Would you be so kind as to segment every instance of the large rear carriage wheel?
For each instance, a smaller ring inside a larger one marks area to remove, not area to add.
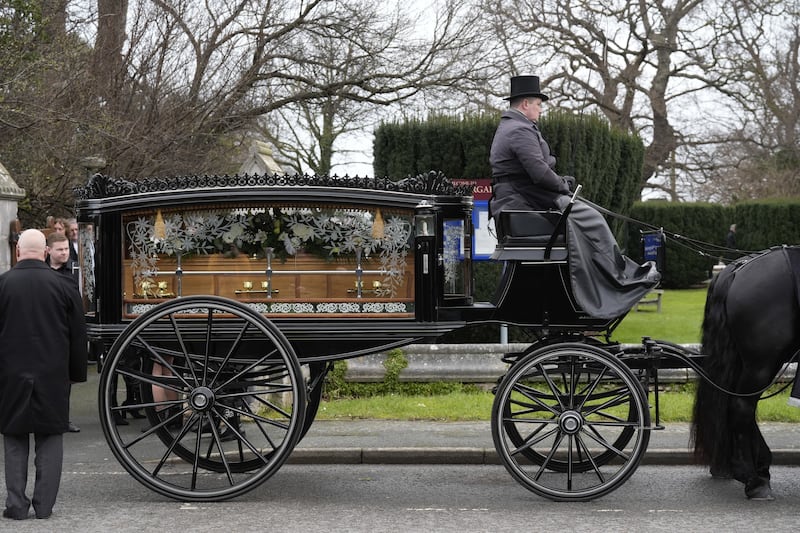
[[[534,351],[517,362],[503,379],[497,389],[492,412],[492,433],[496,449],[507,469],[515,479],[528,489],[544,497],[557,501],[587,501],[604,495],[614,490],[629,478],[637,468],[646,450],[650,435],[650,416],[645,394],[640,384],[629,368],[608,352],[597,347],[580,343],[563,343],[544,347]]]
[[[305,421],[306,391],[297,358],[289,342],[271,322],[242,304],[224,298],[206,296],[181,298],[160,305],[144,313],[126,328],[110,349],[101,374],[99,390],[99,404],[102,428],[114,455],[131,475],[147,487],[163,495],[185,501],[218,501],[238,496],[256,487],[274,474],[286,460],[302,434]],[[136,424],[120,425],[116,423],[127,414],[143,411],[146,415],[144,427]]]

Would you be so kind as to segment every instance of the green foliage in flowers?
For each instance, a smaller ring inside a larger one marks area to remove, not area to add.
[[[279,208],[268,210],[249,212],[239,215],[237,223],[231,224],[230,229],[215,240],[215,246],[217,251],[229,254],[233,256],[243,253],[249,256],[263,257],[268,248],[273,250],[273,256],[282,259],[288,257],[282,238],[282,217]]]

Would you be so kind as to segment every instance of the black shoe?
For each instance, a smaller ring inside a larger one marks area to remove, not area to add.
[[[3,513],[3,517],[6,518],[16,520],[23,520],[28,518],[27,513],[23,514],[19,513],[14,513],[8,509],[4,509]]]
[[[116,412],[113,416],[115,426],[116,425],[129,425],[129,422],[125,419],[124,415],[123,415],[118,412]]]
[[[68,432],[75,433],[76,433],[81,431],[79,427],[74,424],[70,421],[69,423],[68,421]]]

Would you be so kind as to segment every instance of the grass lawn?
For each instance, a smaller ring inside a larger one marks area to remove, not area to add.
[[[343,399],[322,402],[316,418],[322,420],[374,419],[391,420],[479,421],[487,421],[491,419],[491,411],[494,396],[490,392],[468,393],[459,392],[433,396],[407,396],[391,395],[357,399]],[[675,390],[663,392],[659,395],[660,411],[660,422],[690,422],[694,398],[693,391],[689,385],[689,391],[680,386]],[[788,389],[777,396],[760,401],[758,411],[758,420],[765,422],[800,422],[800,408],[787,406]],[[650,394],[650,404],[653,405],[653,395]],[[651,407],[651,418],[656,415]]]
[[[639,343],[643,335],[656,339],[660,339],[681,344],[700,343],[702,319],[706,296],[707,288],[684,290],[665,290],[662,299],[662,312],[658,313],[653,306],[642,307],[640,311],[631,311],[612,335],[612,340],[624,343]]]
[[[390,395],[365,398],[322,401],[317,419],[381,419],[463,421],[490,420],[493,395],[489,392],[456,392],[434,396],[412,396]],[[624,343],[638,343],[645,336],[681,344],[699,343],[702,318],[705,302],[706,288],[686,290],[665,290],[662,301],[662,313],[657,313],[653,307],[629,313],[612,336],[612,340]],[[692,385],[675,385],[659,395],[661,422],[687,422],[691,420],[691,413],[694,397]],[[759,402],[758,420],[780,422],[800,422],[800,409],[787,406],[788,389],[779,395]]]

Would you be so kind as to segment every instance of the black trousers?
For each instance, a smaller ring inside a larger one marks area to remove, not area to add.
[[[34,463],[36,470],[35,483],[32,500],[26,496],[30,442],[30,434],[15,435],[4,434],[4,451],[5,479],[7,491],[6,510],[15,517],[27,517],[32,502],[37,517],[45,518],[50,516],[59,490],[63,460],[63,434],[35,434],[35,456]]]

